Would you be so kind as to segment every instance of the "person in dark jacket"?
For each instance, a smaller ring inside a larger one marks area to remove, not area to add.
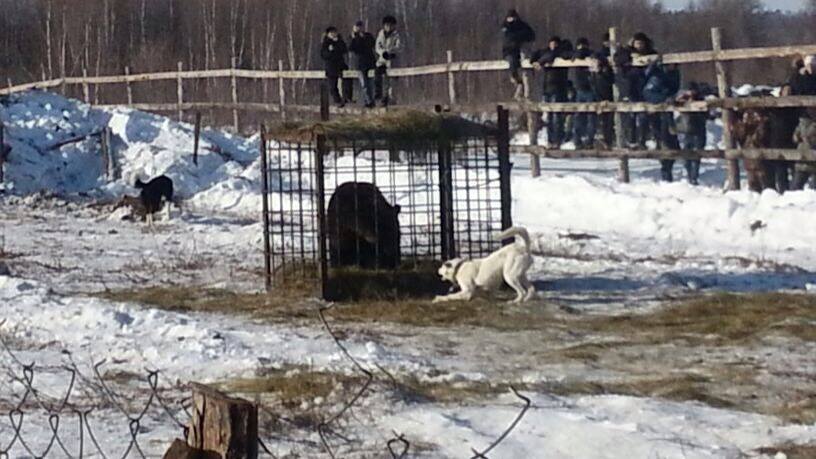
[[[523,80],[520,73],[521,69],[522,53],[523,47],[528,43],[535,41],[535,32],[526,22],[521,19],[518,13],[515,9],[511,9],[507,14],[502,25],[502,34],[503,38],[502,49],[502,56],[509,63],[511,81],[515,86],[515,99],[521,99],[524,93]]]
[[[573,129],[573,138],[577,149],[593,148],[596,129],[597,116],[593,113],[576,113],[574,116]],[[594,87],[594,77],[590,67],[574,67],[574,80],[575,96],[574,101],[579,103],[586,102],[596,102],[598,99]],[[595,54],[590,48],[590,44],[588,38],[580,37],[576,43],[576,49],[573,55],[573,59],[579,60],[590,59],[594,59]]]
[[[816,96],[816,55],[811,55],[804,58],[801,62],[801,67],[797,66],[788,81],[787,86],[787,94],[794,96]],[[816,165],[813,163],[804,162],[794,163],[793,189],[798,190],[803,189],[816,169]],[[794,109],[799,118],[799,125],[805,125],[809,122],[812,124],[816,119],[816,112],[812,109],[808,110],[798,109]],[[809,137],[803,132],[809,131],[804,128],[800,128],[796,130],[800,133],[796,143],[801,147],[807,144],[801,140]],[[812,143],[809,147],[813,148]]]
[[[568,68],[551,66],[557,59],[570,58],[564,53],[560,37],[554,36],[549,40],[547,49],[536,52],[533,57],[535,69],[543,71],[543,102],[548,103],[562,103],[567,101],[569,85]],[[559,148],[564,138],[564,127],[565,121],[562,113],[550,113],[547,122],[548,143],[554,148]]]
[[[346,97],[341,96],[338,84],[348,66],[346,62],[346,55],[348,51],[347,45],[339,34],[336,27],[327,27],[322,43],[321,50],[321,57],[325,63],[325,68],[329,86],[330,93],[335,103],[342,107],[346,102],[346,98],[350,99],[350,93],[353,80],[343,79],[343,95]]]
[[[620,70],[616,79],[621,101],[629,101],[634,102],[643,101],[642,91],[646,82],[645,68],[633,65],[635,59],[639,57],[657,54],[652,41],[646,34],[639,32],[634,34],[628,46],[621,47],[616,54],[615,61]],[[623,115],[624,125],[631,148],[644,148],[649,131],[648,117],[643,114]]]
[[[679,89],[680,83],[680,73],[675,66],[667,67],[658,59],[648,65],[644,73],[645,83],[641,92],[644,101],[653,104],[660,104],[673,101]],[[647,114],[649,127],[658,149],[668,149],[675,150],[679,149],[679,143],[673,129],[674,120],[671,111]],[[674,160],[661,160],[661,171],[662,179],[669,182],[673,181],[673,168]]]
[[[596,55],[596,66],[590,69],[593,82],[593,87],[597,100],[602,101],[614,101],[614,91],[615,77],[610,60],[611,54],[609,33],[603,35],[603,45],[600,50]],[[598,118],[599,123],[602,136],[606,149],[616,144],[614,120],[614,113],[610,112],[604,112]]]
[[[707,125],[707,121],[709,117],[707,112],[684,112],[679,115],[676,124],[676,130],[679,135],[682,135],[682,144],[683,150],[692,151],[697,151],[704,150],[706,145]],[[677,103],[682,104],[692,101],[699,101],[704,100],[703,92],[699,83],[692,81],[687,86],[686,90],[680,93],[676,99]],[[692,185],[698,185],[699,181],[699,171],[701,161],[698,159],[686,159],[685,166],[688,182]]]
[[[370,33],[364,30],[364,23],[359,21],[353,26],[350,48],[353,58],[354,68],[360,72],[359,80],[362,93],[364,94],[364,106],[371,109],[375,104],[374,93],[374,85],[371,77],[370,72],[376,68],[377,57],[375,50],[375,37]]]

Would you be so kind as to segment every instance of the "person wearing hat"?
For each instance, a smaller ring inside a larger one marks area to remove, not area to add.
[[[593,148],[596,130],[597,115],[593,113],[576,113],[574,116],[573,127],[573,138],[577,149]],[[590,67],[575,67],[573,79],[575,90],[575,96],[574,101],[580,103],[596,102],[598,100],[594,87],[593,75]],[[590,59],[594,60],[596,54],[591,50],[589,39],[582,37],[576,41],[576,48],[573,54],[573,59],[579,60]]]
[[[788,94],[796,96],[816,96],[816,55],[810,55],[802,59],[801,67],[797,67],[788,82]],[[800,149],[816,150],[816,109],[798,109],[798,127],[794,133],[794,140]],[[816,162],[796,162],[794,166],[793,189],[798,190],[804,189],[812,176],[816,176]]]
[[[376,68],[377,57],[375,51],[376,41],[373,35],[365,30],[363,21],[359,21],[353,26],[350,48],[353,58],[354,68],[360,72],[359,80],[361,89],[364,96],[364,106],[371,109],[375,105],[373,81],[369,74],[371,70]]]
[[[514,8],[508,11],[502,26],[502,34],[503,38],[502,49],[502,55],[509,65],[511,82],[514,84],[515,90],[514,96],[517,100],[522,98],[524,94],[523,80],[520,73],[522,58],[522,49],[528,43],[535,41],[535,32],[526,22],[521,19],[518,13]]]
[[[323,38],[320,55],[324,62],[330,93],[335,103],[341,107],[345,105],[346,99],[350,99],[351,84],[351,80],[343,80],[343,95],[345,98],[341,96],[338,84],[343,75],[343,71],[347,70],[346,55],[348,51],[347,45],[339,34],[336,27],[331,26],[327,28]]]
[[[643,89],[646,84],[646,68],[632,65],[635,59],[642,56],[656,55],[652,40],[644,33],[639,32],[634,34],[628,45],[620,48],[615,56],[615,63],[620,69],[616,81],[619,91],[621,101],[630,102],[643,102]],[[639,113],[634,115],[628,114],[622,115],[625,131],[631,148],[645,148],[646,141],[649,133],[649,120],[645,113]]]
[[[707,122],[710,115],[706,112],[683,112],[677,117],[676,124],[676,131],[678,135],[682,136],[682,146],[683,150],[692,151],[697,151],[704,150],[706,145],[707,127]],[[685,89],[679,93],[675,100],[679,104],[684,104],[693,101],[699,101],[704,100],[703,92],[700,84],[694,81],[688,83]],[[699,181],[699,171],[701,161],[698,159],[685,159],[685,166],[688,182],[692,185],[698,185]]]
[[[390,15],[384,17],[382,23],[382,28],[379,32],[376,40],[375,47],[377,55],[377,65],[375,73],[375,97],[384,107],[392,102],[392,91],[388,79],[387,72],[403,49],[401,38],[397,28],[397,21],[395,17]]]
[[[551,67],[557,59],[570,59],[569,54],[565,52],[561,38],[553,35],[549,40],[547,49],[537,51],[532,57],[534,69],[543,71],[543,103],[562,103],[568,100],[569,81],[568,68],[564,67]],[[548,145],[552,148],[559,148],[565,139],[565,116],[561,113],[550,113],[547,122]]]

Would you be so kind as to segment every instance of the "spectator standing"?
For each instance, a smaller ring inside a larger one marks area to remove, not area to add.
[[[382,28],[379,32],[375,44],[377,56],[377,65],[375,73],[375,98],[380,101],[383,106],[387,106],[393,100],[392,91],[389,82],[387,72],[392,66],[394,62],[403,49],[401,38],[397,28],[397,21],[395,17],[389,15],[383,18],[382,24]]]
[[[679,89],[680,77],[679,71],[674,66],[666,68],[659,58],[648,65],[645,72],[645,84],[642,90],[642,95],[645,102],[653,104],[660,104],[673,101]],[[679,150],[679,145],[673,127],[673,112],[658,112],[647,115],[648,124],[658,149]],[[661,174],[663,181],[673,182],[673,168],[674,160],[661,160]]]
[[[691,151],[697,151],[704,150],[706,145],[706,136],[707,132],[706,128],[708,117],[708,112],[684,112],[679,115],[676,124],[676,130],[678,134],[682,135],[682,146],[684,150]],[[686,90],[679,94],[676,101],[681,104],[691,101],[700,101],[704,99],[702,89],[697,82],[690,82],[687,86]],[[688,182],[693,185],[699,185],[699,172],[701,160],[697,159],[685,159],[685,166]]]
[[[610,61],[611,53],[609,35],[607,32],[603,37],[603,45],[600,50],[595,56],[597,60],[596,65],[590,69],[592,77],[595,94],[598,101],[614,101],[614,92],[615,76]],[[604,112],[598,118],[603,141],[606,149],[614,145],[616,141],[615,136],[614,113],[610,112]]]
[[[633,65],[636,58],[643,56],[657,55],[652,41],[645,33],[637,32],[631,39],[628,46],[623,47],[616,53],[615,60],[620,69],[616,82],[619,88],[620,100],[626,102],[639,102],[644,100],[642,91],[646,82],[645,68]],[[624,129],[627,133],[630,148],[645,148],[645,144],[649,131],[649,120],[645,113],[621,115],[624,123]]]
[[[543,71],[543,103],[562,103],[567,101],[569,81],[568,76],[568,68],[551,66],[557,59],[570,58],[565,55],[562,47],[561,40],[558,36],[554,36],[549,39],[547,49],[536,52],[533,57],[535,69]],[[548,144],[552,148],[559,148],[564,138],[564,117],[562,113],[550,112],[547,121]]]
[[[502,34],[503,38],[502,49],[502,56],[508,62],[510,69],[510,78],[515,87],[514,98],[518,100],[523,98],[524,94],[524,89],[523,80],[521,75],[522,51],[525,45],[535,41],[535,32],[526,22],[521,19],[518,13],[514,8],[508,11],[502,26]]]
[[[583,113],[575,113],[573,125],[573,138],[577,149],[593,148],[596,130],[597,114],[585,112]],[[598,100],[594,88],[594,78],[590,67],[575,67],[573,80],[575,88],[575,102],[581,103],[594,102]],[[587,38],[582,37],[577,40],[576,47],[573,58],[578,60],[589,59],[593,59],[596,55],[590,48],[590,44]]]
[[[360,72],[359,80],[362,93],[364,98],[363,102],[366,108],[371,108],[375,106],[374,87],[370,72],[376,68],[377,60],[377,56],[375,51],[376,41],[373,35],[364,29],[364,23],[360,20],[353,26],[350,48],[353,58],[354,68]]]
[[[321,58],[324,59],[326,75],[328,82],[331,96],[336,104],[342,107],[350,96],[352,84],[351,80],[343,79],[343,96],[341,96],[338,83],[343,75],[343,71],[347,70],[346,56],[348,52],[347,46],[338,32],[336,27],[327,27],[321,46]]]
[[[811,55],[804,58],[801,68],[797,69],[788,81],[789,95],[797,95],[812,96],[816,95],[816,55]],[[802,110],[799,114],[799,122],[794,137],[799,149],[816,149],[816,110],[812,109]],[[816,163],[810,162],[797,162],[794,167],[793,189],[800,190],[804,188],[812,176],[816,175]]]

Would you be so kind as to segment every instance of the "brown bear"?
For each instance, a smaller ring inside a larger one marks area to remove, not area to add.
[[[329,242],[330,267],[356,266],[366,269],[394,269],[400,265],[400,232],[398,215],[400,211],[400,205],[391,205],[375,185],[363,182],[347,182],[337,188],[330,199],[327,215],[327,235]]]

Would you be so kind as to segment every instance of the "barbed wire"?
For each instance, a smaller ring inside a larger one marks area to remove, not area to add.
[[[11,428],[11,437],[8,441],[0,438],[0,458],[10,457],[14,449],[21,450],[31,457],[44,458],[58,454],[69,459],[81,458],[91,454],[97,454],[104,459],[116,457],[126,458],[134,455],[145,459],[146,453],[139,441],[149,413],[156,412],[159,416],[150,420],[158,422],[162,419],[173,423],[186,434],[187,426],[178,420],[179,413],[187,411],[182,399],[175,408],[162,397],[159,385],[159,370],[145,370],[144,378],[149,394],[138,410],[130,409],[122,402],[125,398],[114,391],[102,375],[100,370],[107,360],[102,360],[93,364],[93,378],[83,374],[70,356],[68,365],[46,366],[21,361],[4,336],[0,333],[0,346],[12,362],[4,368],[10,379],[22,387],[22,393],[17,396],[5,414]],[[121,413],[126,427],[126,448],[121,456],[108,454],[102,446],[97,430],[99,422],[109,426],[114,421],[108,412],[98,421],[91,414],[111,406]],[[64,379],[64,393],[52,397],[36,387],[40,376],[47,376]],[[42,442],[42,433],[38,439],[27,438],[24,429],[29,426],[48,431],[48,443],[38,449],[35,445]],[[85,390],[100,397],[79,399],[80,385]],[[38,425],[30,419],[41,416],[47,416],[47,426]],[[66,432],[69,421],[76,421],[76,431]],[[5,320],[0,320],[0,328],[5,324]]]

